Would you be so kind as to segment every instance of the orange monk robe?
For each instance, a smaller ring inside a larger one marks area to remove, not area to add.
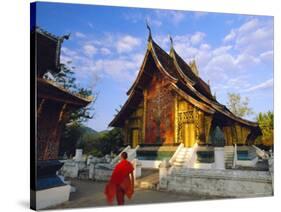
[[[132,197],[134,190],[129,174],[133,172],[134,169],[132,164],[129,161],[125,160],[121,160],[121,162],[117,164],[113,171],[111,178],[107,185],[106,184],[105,190],[104,192],[107,198],[108,203],[112,203],[116,194],[116,190],[117,186],[121,186],[123,190],[124,190],[126,195],[129,199]]]

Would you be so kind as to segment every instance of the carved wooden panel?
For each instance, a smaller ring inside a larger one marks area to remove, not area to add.
[[[145,121],[146,119],[145,130],[145,142],[153,144],[154,143],[170,143],[170,144],[174,143],[174,97],[169,88],[169,84],[165,78],[163,77],[161,73],[157,72],[153,75],[151,82],[147,87],[146,108],[146,114]]]
[[[37,156],[38,160],[44,160],[57,159],[59,148],[60,132],[62,124],[59,121],[60,115],[62,115],[61,112],[63,105],[61,104],[46,100],[43,106],[42,105],[40,116],[38,117],[37,128]]]

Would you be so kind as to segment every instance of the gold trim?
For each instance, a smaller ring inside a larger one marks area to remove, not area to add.
[[[146,118],[147,102],[147,91],[148,90],[144,89],[143,94],[144,98],[143,105],[143,126],[142,133],[143,137],[142,141],[143,139],[142,143],[145,143],[145,132],[146,122]]]

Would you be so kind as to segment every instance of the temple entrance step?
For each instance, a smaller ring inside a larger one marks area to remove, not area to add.
[[[159,182],[159,170],[157,169],[146,168],[142,168],[142,176],[136,180],[135,185],[136,187],[146,189],[151,189],[156,190]]]

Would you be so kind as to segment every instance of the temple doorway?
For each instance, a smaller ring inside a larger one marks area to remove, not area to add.
[[[184,146],[187,147],[192,147],[195,143],[195,128],[194,123],[185,123],[184,126]]]

